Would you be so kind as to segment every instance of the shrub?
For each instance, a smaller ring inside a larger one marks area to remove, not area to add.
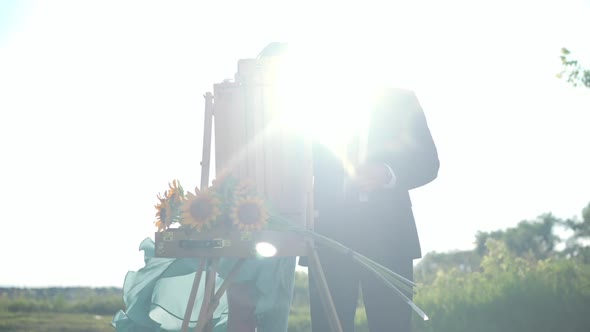
[[[491,241],[488,245],[489,252],[482,261],[482,271],[467,274],[454,270],[439,274],[432,284],[420,286],[414,300],[429,316],[432,320],[425,322],[414,320],[415,331],[455,332],[460,331],[502,332],[511,331],[525,332],[564,331],[586,331],[590,323],[590,277],[590,266],[563,259],[550,259],[539,261],[528,260],[511,255],[502,242]]]

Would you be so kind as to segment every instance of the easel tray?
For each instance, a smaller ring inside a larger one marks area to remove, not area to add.
[[[290,232],[265,230],[248,233],[233,229],[200,231],[178,228],[155,233],[156,257],[165,258],[204,257],[226,257],[255,258],[268,253],[260,251],[260,243],[265,251],[269,249],[273,257],[298,256],[306,255],[306,244],[304,236]]]

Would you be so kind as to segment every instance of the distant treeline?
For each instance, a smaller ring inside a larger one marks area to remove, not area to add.
[[[118,287],[100,287],[96,288],[92,287],[57,287],[35,288],[0,287],[0,298],[8,297],[9,298],[15,298],[24,297],[32,299],[52,299],[56,297],[62,297],[66,299],[73,300],[84,299],[93,296],[122,296],[122,289]]]
[[[49,312],[72,313],[84,313],[100,315],[114,315],[118,310],[123,309],[123,297],[121,288],[113,287],[100,288],[80,287],[52,287],[50,288],[0,288],[0,312],[4,311],[9,312]]]

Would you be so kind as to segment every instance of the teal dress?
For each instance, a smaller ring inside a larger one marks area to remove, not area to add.
[[[125,278],[123,288],[124,309],[116,313],[112,321],[113,328],[118,332],[159,331],[180,331],[199,260],[195,258],[154,258],[155,244],[151,238],[146,238],[140,245],[139,250],[143,250],[145,265],[137,271],[129,271]],[[296,258],[292,257],[248,259],[233,282],[253,282],[256,286],[256,311],[258,332],[287,332],[289,311],[293,292]],[[228,305],[225,294],[213,314],[214,332],[227,332]],[[220,286],[236,259],[221,259],[215,287]],[[189,326],[194,328],[197,323],[204,287],[203,281],[199,287]]]

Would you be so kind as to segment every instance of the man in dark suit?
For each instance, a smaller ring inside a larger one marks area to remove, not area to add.
[[[409,279],[413,277],[413,260],[422,256],[410,198],[409,190],[425,185],[437,177],[439,166],[437,150],[426,121],[425,115],[414,92],[398,89],[386,89],[367,103],[366,111],[369,116],[369,123],[365,141],[366,156],[350,173],[341,157],[325,146],[318,144],[314,147],[314,207],[317,212],[314,226],[316,231],[333,239],[385,266],[391,270]],[[326,248],[318,248],[318,255],[344,332],[354,331],[354,319],[360,289],[362,293],[370,331],[375,332],[393,331],[406,332],[411,331],[411,307],[376,277],[352,261],[351,257],[333,252]],[[326,332],[331,330],[321,303],[316,278],[318,273],[309,266],[312,331],[317,332]]]

